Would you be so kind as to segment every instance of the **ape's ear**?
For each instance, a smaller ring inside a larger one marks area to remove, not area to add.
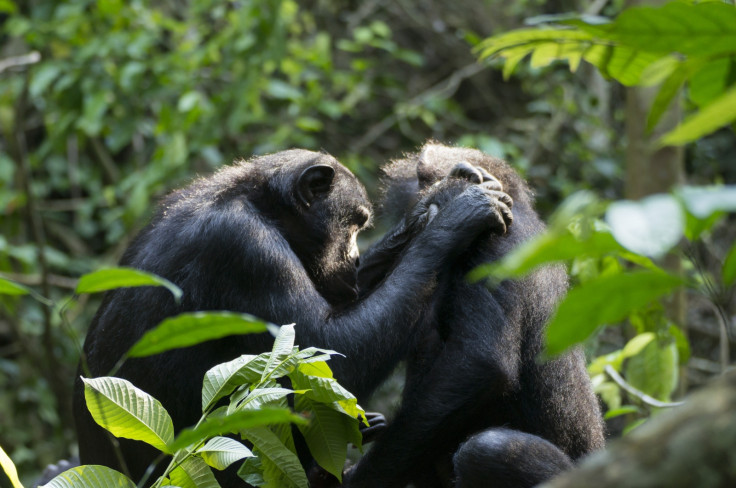
[[[330,192],[335,172],[334,168],[328,165],[321,164],[308,167],[303,171],[299,177],[297,185],[297,191],[299,199],[305,206],[309,206],[318,198]]]

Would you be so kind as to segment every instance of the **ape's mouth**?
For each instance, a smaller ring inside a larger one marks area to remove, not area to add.
[[[350,268],[350,269],[332,274],[326,281],[326,283],[322,288],[321,292],[325,299],[334,306],[346,305],[355,301],[358,297],[357,274],[357,268]]]

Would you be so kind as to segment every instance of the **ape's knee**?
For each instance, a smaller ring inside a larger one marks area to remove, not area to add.
[[[461,445],[454,457],[454,466],[457,488],[471,488],[489,486],[491,479],[494,487],[506,487],[511,488],[532,487],[573,466],[569,457],[553,444],[535,435],[504,428],[494,428],[482,432],[471,437]]]

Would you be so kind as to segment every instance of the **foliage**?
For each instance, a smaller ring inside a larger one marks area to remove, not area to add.
[[[168,413],[160,402],[125,379],[108,376],[97,378],[84,378],[86,405],[96,422],[116,436],[145,442],[172,457],[164,473],[152,486],[218,487],[211,468],[222,470],[236,462],[247,459],[240,473],[256,486],[308,487],[306,475],[297,457],[291,430],[280,428],[284,424],[295,423],[303,435],[314,457],[323,468],[341,480],[348,442],[361,447],[361,436],[358,426],[359,419],[367,421],[354,396],[338,384],[326,362],[336,352],[312,347],[302,350],[294,346],[295,333],[293,325],[269,326],[276,336],[272,352],[258,355],[244,355],[210,369],[204,376],[202,390],[202,416],[196,425],[182,430],[175,437],[175,428]],[[116,369],[127,357],[144,357],[218,338],[226,335],[265,332],[268,325],[250,316],[221,312],[198,312],[167,319],[143,336],[121,359]],[[80,466],[61,474],[46,486],[58,488],[113,486],[136,486],[122,474],[103,466]],[[77,289],[81,292],[101,291],[95,283],[105,283],[104,289],[143,285],[171,287],[170,283],[147,273],[142,283],[141,274],[122,268],[111,268],[83,276]],[[14,466],[4,451],[0,451],[0,463],[16,485],[20,486]],[[253,451],[234,439],[222,436],[234,433],[253,445]],[[286,400],[289,395],[295,395],[294,405],[303,416],[291,413]],[[17,292],[11,281],[0,278],[9,295]],[[287,377],[293,389],[281,387],[278,381]]]
[[[648,127],[653,128],[684,84],[688,83],[690,100],[700,111],[692,115],[678,127],[662,138],[661,145],[689,143],[736,120],[736,81],[729,74],[736,61],[736,6],[720,2],[689,3],[685,2],[670,2],[661,7],[636,7],[625,10],[613,21],[598,17],[547,17],[538,20],[551,22],[553,27],[522,29],[492,37],[482,42],[477,48],[481,59],[499,55],[504,58],[504,75],[507,79],[521,61],[531,54],[531,66],[540,67],[558,60],[568,61],[571,71],[576,71],[582,59],[589,62],[605,75],[625,85],[651,85],[661,83],[661,88],[649,112]]]
[[[545,356],[555,356],[575,345],[590,339],[605,325],[615,325],[627,320],[635,327],[636,335],[621,349],[595,358],[589,367],[594,386],[609,407],[608,417],[640,411],[636,405],[622,406],[622,387],[640,397],[645,407],[672,406],[667,404],[678,383],[679,366],[686,363],[690,354],[687,340],[677,326],[665,317],[663,301],[676,290],[684,286],[696,291],[716,303],[720,290],[714,289],[709,277],[695,274],[684,279],[671,275],[659,266],[668,253],[678,253],[678,244],[684,239],[695,241],[730,213],[736,212],[736,186],[718,187],[686,187],[673,194],[654,195],[637,202],[621,200],[605,204],[589,193],[575,194],[561,205],[547,232],[527,242],[498,261],[478,268],[470,274],[472,280],[491,279],[490,287],[499,280],[523,276],[536,267],[562,261],[568,263],[576,282],[559,305],[547,328]],[[733,285],[730,257],[725,261],[721,277],[717,281],[724,289]],[[732,243],[729,257],[736,251],[736,243]],[[623,373],[624,385],[616,373]],[[661,236],[653,236],[662,227]]]

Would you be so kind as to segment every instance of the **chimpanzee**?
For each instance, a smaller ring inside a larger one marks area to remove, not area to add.
[[[390,214],[424,206],[423,196],[431,193],[437,184],[445,185],[444,195],[461,192],[476,184],[487,188],[509,209],[513,204],[513,216],[504,215],[508,226],[498,225],[481,234],[452,264],[441,269],[437,288],[420,319],[421,323],[407,363],[407,377],[401,406],[394,421],[347,476],[346,487],[402,487],[412,481],[416,487],[525,487],[534,485],[571,466],[571,462],[604,445],[602,418],[585,369],[583,353],[577,349],[546,363],[537,358],[543,347],[543,327],[568,285],[564,268],[548,265],[519,280],[507,280],[489,289],[484,283],[470,284],[466,274],[481,263],[496,261],[519,244],[545,229],[534,209],[532,193],[520,176],[505,162],[471,149],[447,147],[430,141],[418,152],[385,167],[388,183],[382,207]],[[363,255],[359,272],[359,285],[365,294],[381,284],[397,265],[414,233],[403,221]]]
[[[406,217],[420,227],[392,270],[368,296],[357,297],[357,234],[371,219],[371,207],[363,187],[349,171],[329,155],[302,150],[290,150],[234,164],[169,195],[162,202],[149,224],[139,233],[121,259],[120,264],[158,274],[177,284],[185,292],[179,304],[161,288],[126,288],[107,293],[91,325],[83,350],[92,376],[106,375],[135,341],[164,318],[186,311],[223,310],[246,312],[277,324],[296,323],[297,344],[334,349],[347,356],[330,361],[337,379],[360,399],[365,397],[386,377],[405,353],[421,311],[435,289],[436,277],[478,236],[502,219],[491,193],[477,186],[469,187],[433,211],[432,220],[415,212]],[[273,339],[268,333],[227,338],[154,356],[127,360],[117,374],[159,399],[170,414],[177,430],[193,424],[201,416],[199,381],[210,367],[246,353],[270,351]],[[93,421],[85,405],[82,381],[75,383],[74,407],[81,462],[121,468],[104,431]],[[130,476],[139,480],[158,453],[141,442],[119,439]],[[223,486],[240,486],[242,482],[232,477]],[[426,202],[416,210],[438,206]]]

